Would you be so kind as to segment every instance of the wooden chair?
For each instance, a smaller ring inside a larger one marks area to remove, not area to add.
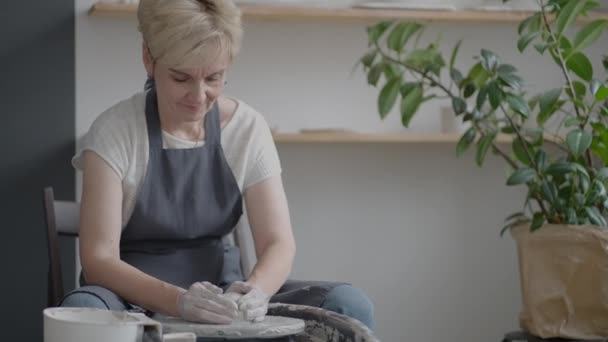
[[[63,275],[60,256],[59,239],[60,236],[69,236],[78,237],[79,217],[80,207],[78,203],[73,201],[59,201],[54,199],[54,192],[52,187],[46,187],[43,191],[43,204],[45,217],[49,265],[48,266],[47,306],[52,307],[58,306],[64,295]]]

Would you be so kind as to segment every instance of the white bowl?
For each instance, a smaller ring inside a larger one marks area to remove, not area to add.
[[[44,323],[44,342],[106,342],[110,341],[115,342],[136,342],[140,340],[143,333],[143,326],[141,320],[125,312],[111,311],[99,309],[87,308],[48,308],[43,311]]]

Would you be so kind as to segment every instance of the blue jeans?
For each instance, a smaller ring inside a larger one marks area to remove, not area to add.
[[[335,312],[357,319],[373,330],[375,326],[373,304],[363,291],[349,285],[339,285],[329,292],[320,306],[323,309]],[[84,286],[71,292],[66,296],[61,304],[64,307],[87,307],[121,311],[132,309],[131,305],[109,290],[98,286]]]

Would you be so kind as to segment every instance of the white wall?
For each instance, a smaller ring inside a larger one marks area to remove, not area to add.
[[[482,170],[474,165],[473,154],[456,160],[453,144],[280,144],[279,149],[298,247],[293,278],[348,281],[364,289],[375,303],[379,337],[386,341],[487,341],[500,339],[503,333],[516,328],[520,300],[514,247],[510,237],[500,239],[498,234],[503,218],[523,204],[522,189],[505,188],[505,164],[491,156]],[[270,124],[286,131],[295,131],[301,128],[341,127],[362,131],[403,131],[395,112],[383,123],[376,114],[376,90],[367,86],[362,71],[351,74],[353,65],[366,49],[365,22],[293,19],[289,20],[247,20],[243,52],[229,77],[228,92],[251,104],[266,116]],[[94,0],[76,0],[77,12],[77,72],[76,135],[81,136],[101,111],[143,87],[145,75],[140,60],[140,43],[134,16],[115,18],[87,17],[86,12]],[[432,37],[441,31],[449,49],[459,38],[465,38],[461,52],[461,65],[471,66],[470,56],[482,47],[494,50],[506,60],[519,67],[531,86],[556,86],[561,80],[552,65],[534,55],[521,56],[515,53],[515,24],[441,24],[433,24],[427,33]],[[412,131],[435,131],[439,129],[438,104],[426,106],[413,122]]]

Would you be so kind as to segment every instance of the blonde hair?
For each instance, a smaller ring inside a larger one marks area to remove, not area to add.
[[[212,61],[222,57],[227,57],[231,63],[239,52],[242,39],[241,13],[237,6],[230,0],[140,0],[137,14],[139,23],[139,29],[153,59],[171,66],[190,66],[195,67],[208,65]]]

